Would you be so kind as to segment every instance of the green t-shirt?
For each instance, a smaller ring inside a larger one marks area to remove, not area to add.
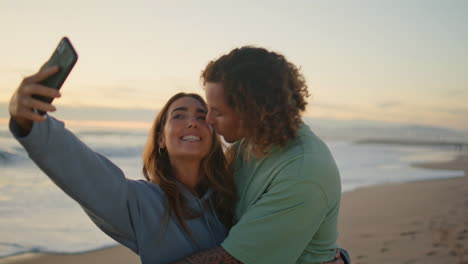
[[[314,134],[307,125],[301,125],[297,138],[291,141],[283,148],[276,147],[265,158],[245,160],[240,152],[235,161],[234,168],[238,199],[235,209],[236,223],[221,246],[237,259],[244,263],[267,264],[278,263],[282,264],[293,263],[320,263],[331,260],[335,257],[336,241],[338,236],[337,223],[341,192],[341,186],[339,172],[330,151],[323,141]],[[243,143],[239,143],[233,147],[238,147]]]

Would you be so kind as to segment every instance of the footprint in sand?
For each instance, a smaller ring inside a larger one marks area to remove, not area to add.
[[[437,254],[437,252],[433,250],[430,251],[425,254],[428,256],[433,256]]]
[[[389,245],[395,241],[384,241],[383,244],[385,247]]]
[[[465,240],[468,235],[468,229],[465,229],[459,232],[458,233],[456,239],[460,241],[461,241]]]
[[[444,243],[448,242],[449,234],[449,230],[447,229],[441,229],[440,231],[439,229],[440,241],[440,242],[444,242]]]
[[[389,249],[387,248],[381,248],[380,252],[384,253],[385,252],[389,251]]]
[[[406,236],[415,235],[421,233],[420,231],[408,231],[404,232],[402,232],[401,231],[400,236]]]
[[[449,246],[447,244],[441,243],[433,243],[433,247],[439,248],[437,247],[443,247],[447,248]]]
[[[416,236],[416,234],[422,233],[419,231],[408,231],[400,233],[400,236],[404,237],[406,236],[410,236],[412,240],[414,240]]]

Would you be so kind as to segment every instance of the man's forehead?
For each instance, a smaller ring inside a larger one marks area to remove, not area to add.
[[[205,91],[207,103],[210,110],[215,110],[223,107],[224,101],[224,97],[222,85],[219,83],[207,83],[205,87]]]
[[[213,96],[219,96],[223,94],[223,87],[221,83],[215,83],[209,82],[205,84],[205,92],[208,98],[208,95]]]
[[[224,104],[223,98],[220,98],[216,99],[212,98],[212,100],[209,100],[207,97],[207,103],[209,110],[215,111],[220,109],[223,108],[223,102]]]

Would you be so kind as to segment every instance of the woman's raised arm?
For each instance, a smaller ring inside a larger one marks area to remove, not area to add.
[[[15,138],[23,145],[29,156],[54,183],[81,205],[96,224],[113,238],[137,252],[136,240],[133,225],[135,219],[131,217],[138,217],[139,213],[132,210],[137,210],[138,206],[130,206],[137,203],[136,196],[132,194],[132,181],[127,179],[119,168],[105,157],[95,152],[87,146],[70,131],[65,128],[63,123],[48,115],[41,116],[34,109],[41,110],[45,112],[55,111],[55,107],[50,104],[34,99],[33,94],[41,95],[55,98],[60,96],[57,90],[40,85],[38,82],[52,75],[58,71],[57,67],[47,69],[43,69],[35,75],[25,78],[19,87],[14,93],[10,101],[9,110],[11,116],[10,129]]]

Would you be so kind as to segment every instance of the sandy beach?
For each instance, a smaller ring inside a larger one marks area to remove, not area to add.
[[[429,169],[440,169],[465,170],[465,177],[442,180],[435,180],[375,186],[348,192],[343,195],[340,217],[340,232],[339,245],[347,249],[350,253],[354,264],[377,263],[453,263],[457,264],[468,263],[468,155],[461,155],[451,162],[419,164],[413,165]],[[138,257],[123,246],[88,253],[67,255],[39,254],[27,254],[0,259],[0,263],[28,264],[33,263],[39,264],[68,263],[139,263]]]
[[[453,161],[441,163],[421,164],[414,164],[416,166],[434,169],[444,169],[465,170],[465,177],[442,180],[434,180],[376,186],[345,193],[343,197],[340,215],[340,234],[339,245],[349,250],[352,255],[352,259],[354,264],[377,263],[452,263],[457,264],[468,263],[468,156],[459,156]]]

